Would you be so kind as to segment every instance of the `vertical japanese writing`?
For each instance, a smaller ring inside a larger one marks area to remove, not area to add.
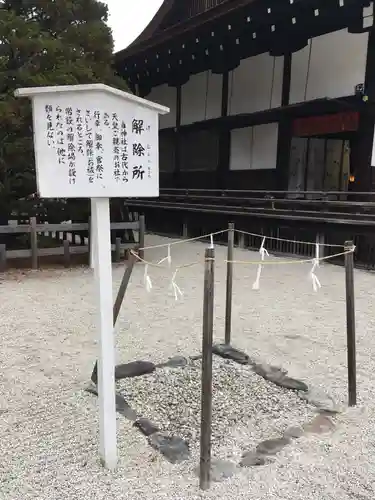
[[[144,130],[144,122],[143,120],[133,119],[132,122],[132,132],[138,135],[141,135]]]
[[[119,119],[117,113],[112,113],[112,134],[113,156],[113,161],[114,169],[113,173],[114,177],[117,182],[121,180],[120,157],[120,140]]]
[[[64,138],[64,125],[63,120],[62,109],[58,104],[55,109],[56,113],[56,120],[55,118],[56,126],[57,149],[58,163],[65,165],[66,157],[66,150]]]
[[[122,181],[126,183],[129,179],[128,178],[128,152],[127,129],[126,124],[123,120],[121,123],[120,137],[121,155],[121,169]]]
[[[147,144],[146,148],[147,152],[147,160],[148,178],[150,179],[152,177],[151,172],[151,148],[150,144]]]
[[[84,155],[84,143],[83,132],[84,134],[83,127],[83,121],[82,110],[78,108],[76,110],[76,123],[77,143],[77,153],[83,155]]]
[[[67,107],[65,110],[65,119],[66,127],[67,135],[66,133],[68,156],[68,168],[69,184],[76,184],[76,150],[75,141],[74,126],[73,111],[72,107]]]
[[[96,157],[96,178],[102,180],[103,178],[104,165],[103,164],[103,136],[101,124],[101,113],[98,111],[94,111],[95,133],[95,138],[94,145]]]
[[[140,137],[139,140],[133,143],[132,147],[132,151],[133,157],[137,157],[137,161],[135,165],[132,166],[132,180],[143,180],[145,172],[143,164],[143,158],[145,155],[145,148],[141,142],[138,142],[142,139]],[[132,132],[133,134],[141,136],[145,129],[143,120],[133,119],[132,122]]]
[[[110,127],[110,117],[109,113],[105,112],[103,115],[103,122],[105,127]]]
[[[94,165],[94,151],[93,130],[91,120],[91,114],[90,110],[86,110],[85,117],[85,129],[86,145],[87,167],[87,174],[89,183],[94,183],[94,176],[95,172]]]
[[[55,147],[55,137],[53,124],[52,119],[53,108],[52,105],[48,104],[45,106],[46,122],[47,142],[48,146],[51,147]]]

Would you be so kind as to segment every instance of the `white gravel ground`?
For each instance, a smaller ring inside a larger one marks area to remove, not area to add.
[[[27,273],[13,272],[0,278],[1,347],[0,354],[0,500],[11,500],[102,500],[178,500],[190,500],[202,498],[230,500],[324,500],[373,499],[375,492],[375,411],[374,400],[375,346],[373,309],[375,276],[358,270],[355,275],[357,321],[359,406],[337,417],[337,430],[331,435],[305,437],[285,448],[271,465],[244,470],[226,482],[214,484],[209,493],[201,494],[197,488],[197,479],[186,464],[175,466],[168,463],[148,446],[145,439],[122,416],[118,417],[120,465],[117,473],[108,473],[99,466],[97,451],[97,399],[82,391],[88,381],[97,351],[92,271],[82,268],[69,270],[47,270]],[[237,265],[235,269],[233,321],[233,343],[254,357],[287,368],[291,375],[306,381],[314,387],[322,387],[342,403],[346,403],[346,375],[344,270],[339,267],[324,264],[317,272],[323,288],[315,295],[308,279],[310,265],[269,266],[263,269],[260,291],[251,290],[257,270],[252,266]],[[195,354],[200,351],[203,267],[186,268],[178,274],[177,283],[184,292],[184,299],[176,303],[169,287],[171,272],[150,267],[149,273],[153,284],[152,293],[146,294],[143,283],[143,265],[136,268],[117,327],[118,355],[121,362],[141,359],[162,362],[170,356]],[[215,324],[217,341],[223,338],[225,293],[225,249],[217,246]],[[190,243],[171,248],[173,265],[203,259],[204,244]],[[256,254],[237,249],[234,257],[241,260],[258,258]],[[123,267],[117,264],[114,268],[114,291],[118,287]],[[147,258],[155,260],[166,255],[161,250],[147,252]],[[150,245],[169,241],[155,236],[149,236],[146,243]],[[274,431],[270,420],[270,434]]]
[[[260,441],[282,436],[286,429],[291,426],[300,426],[316,416],[316,409],[302,401],[295,392],[283,389],[255,374],[250,366],[243,366],[214,355],[213,362],[212,444],[213,457],[225,460],[229,458],[237,464],[241,459],[242,453],[253,449]],[[201,389],[201,360],[189,361],[188,366],[181,368],[161,368],[145,376],[122,380],[118,384],[121,393],[139,415],[146,417],[156,424],[161,431],[187,440],[196,460],[199,456]]]

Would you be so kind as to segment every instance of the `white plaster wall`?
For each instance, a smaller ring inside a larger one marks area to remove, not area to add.
[[[253,142],[253,132],[251,127],[245,127],[247,128],[235,129],[231,130],[231,141],[230,164],[230,170],[247,170],[251,169],[251,154]]]
[[[176,126],[176,109],[177,91],[175,87],[170,87],[166,84],[152,88],[149,94],[144,98],[153,102],[166,106],[170,108],[170,113],[164,115],[160,115],[159,120],[159,129],[162,129]]]
[[[222,75],[213,74],[212,72],[208,71],[191,76],[188,82],[182,86],[181,109],[181,124],[185,125],[204,120],[215,118],[221,116],[222,82]]]
[[[278,123],[272,123],[257,126],[231,130],[231,143],[230,170],[249,170],[272,169],[276,169],[278,134]]]
[[[284,57],[272,57],[267,53],[242,60],[239,66],[232,71],[229,76],[229,98],[228,109],[230,115],[255,112],[281,106],[282,77],[284,60]]]
[[[320,98],[353,95],[355,86],[360,83],[364,83],[367,51],[368,33],[352,34],[345,30],[341,30],[312,39],[306,47],[292,55],[292,63],[290,104]]]

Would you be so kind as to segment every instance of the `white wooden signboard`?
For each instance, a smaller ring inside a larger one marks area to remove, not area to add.
[[[168,113],[169,109],[104,85],[88,85],[19,89],[15,95],[32,97],[34,130],[34,137],[37,171],[37,184],[39,195],[44,198],[143,197],[159,196],[158,153],[158,113]]]
[[[158,147],[158,115],[170,112],[167,108],[102,84],[31,88],[17,89],[15,96],[26,96],[32,98],[37,187],[41,198],[91,198],[92,232],[95,280],[98,302],[98,328],[100,335],[100,353],[98,365],[98,386],[100,417],[100,448],[102,461],[107,468],[114,469],[117,465],[116,414],[115,395],[115,357],[114,352],[112,279],[109,198],[118,197],[157,197],[159,192]]]

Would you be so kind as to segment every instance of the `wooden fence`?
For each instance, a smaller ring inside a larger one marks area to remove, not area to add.
[[[0,244],[0,271],[6,270],[8,261],[14,259],[31,259],[31,265],[32,269],[38,269],[39,257],[54,256],[62,256],[65,267],[69,267],[72,255],[90,254],[90,223],[68,223],[50,224],[48,223],[38,224],[35,217],[32,217],[29,224],[7,225],[0,225],[0,234],[30,234],[30,248],[26,249],[7,249],[5,244]],[[111,223],[111,231],[138,231],[138,240],[133,242],[122,242],[122,238],[116,238],[112,248],[114,255],[114,261],[120,261],[124,252],[130,249],[138,248],[142,249],[144,247],[145,227],[145,217],[140,215],[139,220],[132,222],[117,222]],[[39,248],[38,243],[38,239],[39,235],[48,235],[55,238],[59,241],[61,240],[62,245],[48,248]],[[75,243],[76,233],[85,231],[88,237],[81,237],[81,244],[76,246]],[[139,251],[142,258],[142,250]]]

